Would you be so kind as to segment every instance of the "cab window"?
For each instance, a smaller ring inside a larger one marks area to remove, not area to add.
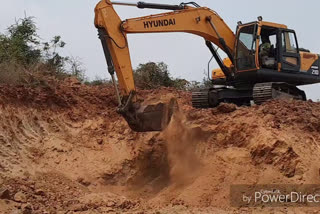
[[[282,44],[283,50],[287,53],[291,53],[295,54],[298,53],[297,45],[295,35],[293,32],[283,32],[282,35]],[[292,65],[298,66],[298,58],[295,57],[285,56],[284,55],[283,60],[286,62]]]
[[[284,49],[287,53],[296,53],[298,52],[297,47],[295,36],[295,34],[291,32],[284,32],[282,38],[282,45]]]
[[[262,69],[263,68],[264,68],[276,70],[278,67],[278,43],[277,45],[278,37],[278,29],[273,27],[266,26],[262,26],[260,34],[259,53],[259,63]]]
[[[256,68],[255,58],[256,46],[256,31],[257,27],[255,24],[249,26],[243,27],[239,30],[236,57],[236,62],[237,70],[247,70]]]

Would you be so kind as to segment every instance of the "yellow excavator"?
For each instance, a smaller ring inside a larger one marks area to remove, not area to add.
[[[299,47],[295,31],[290,29],[285,25],[263,21],[262,17],[258,17],[257,21],[246,23],[238,22],[235,34],[216,12],[206,7],[201,7],[195,2],[182,3],[178,5],[157,4],[141,2],[135,3],[129,3],[106,0],[100,0],[95,9],[95,24],[101,40],[108,66],[108,70],[111,75],[116,91],[119,104],[118,111],[126,120],[131,128],[136,132],[159,131],[164,129],[170,121],[171,117],[176,106],[176,102],[173,98],[167,103],[161,103],[149,105],[138,100],[135,87],[127,37],[127,34],[142,33],[185,32],[203,37],[206,45],[217,62],[220,68],[212,71],[212,88],[200,90],[192,93],[192,105],[196,108],[208,108],[217,106],[222,102],[234,103],[238,105],[248,105],[253,102],[259,104],[271,99],[283,98],[288,99],[306,100],[306,94],[296,86],[318,83],[320,82],[319,71],[319,55]],[[122,5],[142,8],[169,10],[169,12],[129,19],[122,21],[112,5]],[[229,57],[222,60],[217,49],[222,50]],[[116,73],[119,85],[116,83],[115,74]]]

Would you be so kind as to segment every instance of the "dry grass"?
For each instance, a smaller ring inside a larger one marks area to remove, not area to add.
[[[39,63],[27,66],[24,66],[18,63],[12,62],[0,63],[0,84],[13,85],[24,85],[34,87],[40,86],[43,87],[47,87],[57,82],[71,76],[65,73],[58,73],[54,70],[49,67],[45,64]]]
[[[8,63],[4,63],[0,64],[0,84],[8,84],[12,85],[21,84],[25,82],[27,78],[27,74],[24,69],[23,66],[10,62]]]

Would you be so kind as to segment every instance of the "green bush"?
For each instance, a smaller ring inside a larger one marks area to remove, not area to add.
[[[202,82],[194,81],[189,82],[189,83],[186,88],[187,90],[192,91],[200,89],[209,88],[211,88],[213,85],[210,79],[209,81],[207,78],[203,78]]]
[[[176,79],[171,77],[169,71],[168,72],[168,67],[165,63],[161,62],[159,63],[149,62],[144,64],[140,64],[134,72],[134,76],[135,82],[137,87],[141,89],[155,89],[161,87],[172,87],[183,90],[186,86],[188,82],[189,81],[187,81],[183,79]]]
[[[168,70],[168,66],[162,62],[159,63],[149,62],[145,64],[140,64],[136,70],[134,71],[134,75],[136,86],[141,89],[155,89],[161,87],[170,87],[175,88],[179,90],[186,90],[191,91],[203,88],[208,88],[212,87],[212,82],[204,78],[202,82],[194,81],[190,82],[184,79],[176,78],[172,78]]]
[[[67,77],[74,76],[81,81],[85,80],[84,71],[78,59],[61,56],[58,51],[60,49],[65,47],[66,43],[62,41],[60,36],[54,36],[52,40],[48,42],[42,42],[37,33],[37,28],[35,22],[33,21],[33,17],[27,17],[23,19],[20,19],[14,24],[7,28],[7,33],[0,33],[0,83],[17,84],[25,84],[30,83],[31,80],[40,75],[54,77],[58,79],[63,79]]]
[[[36,33],[36,27],[31,17],[23,19],[16,22],[16,24],[12,25],[7,29],[8,33],[6,34],[0,34],[0,63],[12,61],[17,62],[23,65],[27,65],[39,62],[41,58],[41,50],[36,47],[40,44],[38,35]]]

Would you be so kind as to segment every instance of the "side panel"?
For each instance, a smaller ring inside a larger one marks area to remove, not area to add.
[[[301,72],[307,73],[307,74],[315,76],[319,76],[320,72],[319,71],[320,62],[319,55],[311,53],[304,52],[300,52],[301,58]]]
[[[306,72],[310,70],[312,65],[314,65],[314,64],[319,58],[320,57],[316,54],[314,54],[306,52],[300,52],[301,62],[301,68],[300,70],[304,72]]]

